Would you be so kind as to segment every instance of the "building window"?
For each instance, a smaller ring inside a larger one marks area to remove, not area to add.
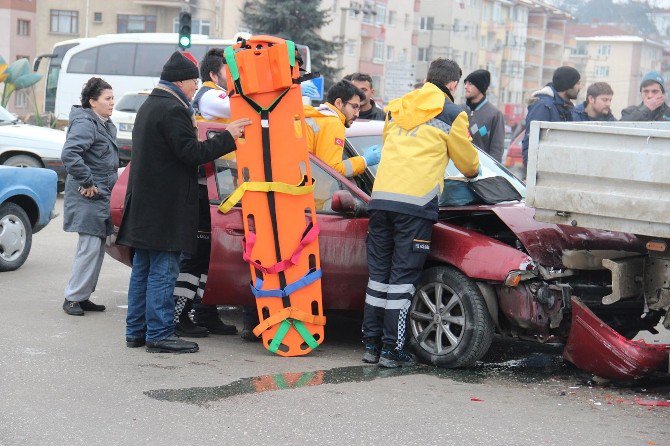
[[[356,45],[357,41],[355,40],[347,40],[345,47],[345,51],[347,55],[351,56],[355,56],[356,49]]]
[[[584,56],[588,55],[588,47],[586,43],[577,43],[577,46],[571,50],[571,54],[577,56]]]
[[[598,77],[605,77],[609,76],[609,66],[596,66],[595,69],[595,76]]]
[[[367,9],[362,10],[363,14],[362,22],[368,24],[373,24],[374,22],[372,11],[373,10],[365,8]]]
[[[404,27],[406,30],[409,29],[410,23],[410,16],[409,14],[405,14],[404,21]]]
[[[373,54],[373,59],[377,61],[379,60],[383,60],[384,56],[384,42],[382,41],[376,40],[374,41]]]
[[[390,26],[394,26],[396,25],[397,17],[397,12],[395,11],[389,11],[388,14],[388,25]]]
[[[419,29],[422,30],[432,30],[434,25],[434,17],[433,17],[424,16],[420,17],[419,25]]]
[[[211,23],[209,20],[193,19],[192,21],[191,28],[192,34],[201,34],[209,36],[211,28]],[[179,17],[175,17],[173,23],[173,32],[178,34],[179,30]]]
[[[600,56],[609,56],[611,53],[611,45],[599,45],[598,48],[597,55]]]
[[[386,60],[391,61],[393,60],[395,55],[394,52],[394,47],[392,46],[387,46],[386,51]]]
[[[117,33],[156,32],[156,15],[135,15],[117,14]]]
[[[20,90],[15,92],[15,98],[14,100],[15,104],[14,104],[16,108],[20,108],[23,109],[27,108],[28,104],[28,95],[25,90]]]
[[[17,35],[22,36],[30,36],[30,22],[31,21],[27,20],[18,19],[17,24]]]
[[[403,48],[400,53],[398,60],[398,61],[403,62],[405,62],[407,59],[408,50],[405,48]]]
[[[383,25],[386,21],[386,10],[387,12],[386,6],[381,4],[377,4],[376,9],[376,24],[381,25]]]
[[[423,62],[427,62],[430,61],[430,49],[428,48],[418,48],[417,61]]]
[[[93,21],[96,23],[101,23],[102,21],[102,12],[94,12],[94,17]]]
[[[50,10],[50,32],[69,34],[78,34],[78,11],[62,10]]]

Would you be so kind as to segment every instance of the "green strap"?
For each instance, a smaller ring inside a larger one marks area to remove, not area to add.
[[[235,81],[239,79],[239,70],[236,62],[235,55],[234,51],[232,46],[228,46],[224,51],[225,58],[227,63],[233,80]]]
[[[276,353],[283,339],[288,332],[291,326],[291,321],[287,320],[282,321],[282,322],[269,346],[268,350],[273,353]]]
[[[291,67],[294,67],[295,65],[296,60],[295,55],[295,44],[293,41],[287,40],[286,41],[288,52],[289,62]]]
[[[269,352],[276,353],[284,338],[293,324],[296,330],[301,336],[312,350],[316,349],[319,345],[307,328],[305,327],[304,323],[298,320],[286,319],[281,324],[268,348]]]
[[[293,320],[293,324],[297,331],[305,341],[311,349],[316,349],[319,345],[307,328],[305,326],[303,322],[298,320]]]

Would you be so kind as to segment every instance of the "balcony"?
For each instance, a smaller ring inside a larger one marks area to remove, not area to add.
[[[555,69],[561,66],[562,65],[562,61],[558,58],[548,57],[545,56],[543,64],[544,69]]]
[[[545,42],[550,44],[559,45],[563,45],[564,43],[564,37],[563,33],[561,33],[554,31],[547,31],[545,34]]]
[[[526,91],[535,91],[540,89],[540,83],[536,81],[528,80],[524,80],[523,85],[523,89]]]
[[[542,59],[540,55],[533,54],[531,53],[527,53],[526,56],[525,61],[526,65],[533,66],[538,66],[542,63]]]
[[[540,41],[544,40],[545,36],[545,30],[539,27],[531,26],[529,26],[527,30],[527,40],[540,40]]]

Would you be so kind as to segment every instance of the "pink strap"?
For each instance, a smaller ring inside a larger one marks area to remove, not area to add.
[[[302,250],[308,245],[317,239],[320,230],[317,224],[310,223],[307,228],[309,228],[294,251],[290,258],[281,261],[269,267],[262,266],[251,258],[251,252],[255,244],[256,238],[255,233],[250,232],[247,237],[242,240],[243,248],[243,259],[265,274],[276,274],[298,263]]]

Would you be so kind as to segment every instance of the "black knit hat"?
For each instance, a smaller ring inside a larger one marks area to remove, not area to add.
[[[179,51],[175,51],[163,67],[160,77],[161,80],[172,82],[199,78],[199,71],[197,66],[194,62]]]
[[[491,76],[489,71],[482,69],[478,69],[469,74],[466,78],[464,82],[469,82],[475,86],[482,94],[486,94],[486,92],[490,84]]]
[[[553,76],[552,82],[554,87],[557,92],[562,92],[570,89],[574,87],[579,81],[581,77],[579,72],[575,68],[568,66],[561,66],[554,71]]]

